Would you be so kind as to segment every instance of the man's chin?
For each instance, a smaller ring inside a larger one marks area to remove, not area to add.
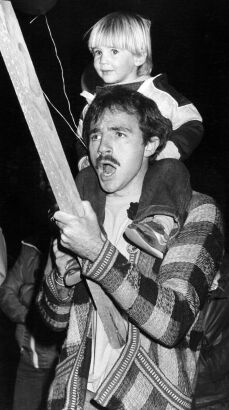
[[[114,185],[109,182],[104,181],[99,178],[100,185],[102,189],[105,193],[110,194],[116,192],[116,187],[115,189]]]
[[[103,191],[107,194],[111,194],[115,192],[117,191],[111,187],[109,187],[103,184],[100,184]]]

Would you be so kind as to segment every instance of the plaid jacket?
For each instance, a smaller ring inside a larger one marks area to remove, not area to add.
[[[199,355],[202,332],[202,309],[207,297],[209,288],[221,262],[223,250],[222,222],[220,213],[214,202],[210,197],[194,192],[185,224],[176,238],[170,241],[166,255],[161,262],[133,247],[131,247],[129,261],[107,240],[97,260],[92,265],[85,261],[83,269],[84,275],[100,284],[127,316],[129,325],[127,342],[121,356],[97,392],[95,398],[98,403],[106,408],[119,410],[190,409],[196,375],[196,366]],[[48,410],[68,410],[72,409],[83,410],[90,362],[91,346],[91,315],[94,308],[86,287],[83,281],[71,289],[68,300],[63,301],[59,299],[52,271],[47,277],[39,294],[38,303],[43,317],[47,324],[57,330],[68,328],[67,334],[49,396]]]

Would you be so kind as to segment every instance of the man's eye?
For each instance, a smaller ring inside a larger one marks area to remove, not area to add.
[[[117,131],[116,134],[117,137],[120,138],[125,137],[125,134],[123,132],[119,131]]]
[[[101,139],[101,135],[99,134],[92,134],[90,137],[90,141],[97,141]]]

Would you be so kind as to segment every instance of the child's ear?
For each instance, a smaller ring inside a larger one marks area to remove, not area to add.
[[[137,55],[134,55],[134,61],[136,66],[138,67],[142,66],[145,62],[146,60],[146,56],[147,56],[145,52],[142,53]]]
[[[160,141],[158,137],[154,136],[155,137],[152,137],[145,147],[144,156],[145,157],[147,158],[154,154],[159,145]]]

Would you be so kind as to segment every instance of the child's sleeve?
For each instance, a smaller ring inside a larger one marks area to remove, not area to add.
[[[153,86],[151,97],[157,104],[162,114],[172,122],[173,131],[169,140],[167,143],[165,148],[157,159],[170,157],[184,160],[188,158],[201,141],[203,136],[203,129],[202,118],[195,106],[185,97],[179,93],[168,83],[166,75],[163,74],[156,77],[153,81],[152,88]]]
[[[188,121],[183,124],[172,132],[170,139],[167,143],[164,150],[165,150],[164,154],[167,154],[163,157],[170,157],[170,153],[177,149],[178,153],[178,159],[184,160],[190,156],[195,149],[200,143],[202,139],[203,133],[203,127],[202,122],[195,120]],[[172,154],[171,157],[175,157]],[[163,150],[162,153],[163,155]]]

